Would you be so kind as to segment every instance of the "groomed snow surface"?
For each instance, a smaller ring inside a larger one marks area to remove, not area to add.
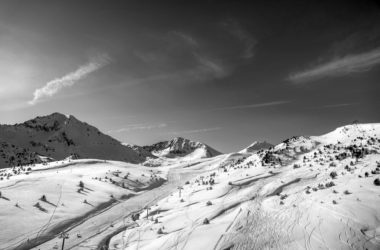
[[[260,150],[253,153],[235,153],[200,159],[169,158],[166,163],[163,158],[153,167],[117,162],[107,162],[96,160],[69,160],[35,166],[16,175],[12,169],[3,170],[3,174],[14,173],[10,178],[0,181],[2,196],[0,200],[0,220],[2,224],[0,239],[2,249],[14,249],[25,245],[28,237],[31,241],[38,239],[40,243],[35,249],[57,249],[62,240],[57,235],[64,230],[70,235],[66,242],[67,249],[99,249],[104,246],[114,249],[380,249],[380,187],[373,184],[380,175],[380,124],[362,124],[342,127],[322,136],[293,138],[273,148]],[[113,204],[111,209],[102,209],[102,204]],[[130,214],[139,214],[139,219],[132,221]],[[64,224],[71,219],[79,223]],[[85,187],[79,192],[81,180]],[[42,195],[46,195],[46,201],[41,200]],[[34,206],[38,201],[40,206]]]

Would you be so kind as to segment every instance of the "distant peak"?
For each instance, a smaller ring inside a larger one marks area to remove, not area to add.
[[[57,120],[66,120],[71,118],[71,115],[66,115],[58,112],[54,112],[54,113],[47,115],[42,116],[38,116],[33,119],[30,120],[41,120],[39,119],[46,120],[52,119]]]
[[[152,145],[145,146],[141,147],[157,156],[164,156],[169,157],[184,156],[189,155],[195,152],[201,152],[202,157],[209,157],[221,154],[214,149],[207,145],[201,142],[195,141],[181,137],[176,137],[168,141],[164,141],[156,143]]]
[[[48,116],[53,116],[64,117],[68,118],[71,116],[67,115],[57,112],[55,112],[49,115],[46,116],[50,117]]]
[[[260,144],[270,144],[268,142],[264,141],[254,141],[253,143],[248,146],[252,146]]]
[[[172,141],[177,141],[190,140],[182,137],[176,137],[171,140]]]
[[[241,153],[245,153],[254,152],[262,149],[266,149],[274,146],[272,144],[265,141],[254,141],[254,142],[244,149],[239,152]]]

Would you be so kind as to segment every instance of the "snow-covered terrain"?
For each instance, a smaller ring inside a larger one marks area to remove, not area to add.
[[[255,154],[246,158],[238,154],[226,155],[213,165],[201,165],[206,172],[194,178],[171,195],[161,200],[151,207],[148,218],[144,212],[137,222],[138,226],[128,229],[112,238],[109,245],[111,249],[277,249],[380,249],[380,187],[375,185],[375,181],[380,175],[380,124],[366,124],[364,125],[351,125],[340,128],[331,133],[317,137],[298,137],[290,139],[272,149],[264,151],[261,155]],[[199,166],[195,165],[188,168],[199,170]]]
[[[355,124],[342,127],[321,136],[293,137],[273,147],[266,147],[251,151],[219,155],[207,158],[201,157],[193,153],[204,146],[189,147],[180,138],[175,145],[166,142],[145,148],[141,153],[157,155],[138,165],[129,163],[99,160],[67,160],[34,165],[0,170],[1,181],[0,218],[5,229],[0,231],[1,249],[59,249],[62,239],[58,237],[64,230],[69,236],[65,242],[65,249],[166,249],[380,249],[380,124]],[[130,146],[136,152],[142,148]]]
[[[102,210],[163,184],[166,173],[156,170],[121,162],[94,160],[66,160],[62,161],[23,167],[2,169],[0,174],[4,180],[0,182],[1,197],[0,202],[0,219],[3,228],[0,232],[1,247],[8,247],[20,245],[29,239],[31,244],[47,238],[54,232],[59,231]]]

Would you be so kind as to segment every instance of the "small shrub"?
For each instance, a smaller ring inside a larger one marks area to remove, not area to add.
[[[380,186],[380,179],[378,178],[377,177],[374,181],[374,185],[379,186]]]
[[[326,189],[327,188],[334,186],[335,186],[335,183],[332,181],[325,184]]]
[[[289,196],[286,194],[282,195],[281,195],[280,199],[283,200],[287,198]]]
[[[346,191],[345,189],[344,194],[347,195],[351,194],[352,193],[347,190]]]
[[[159,228],[157,232],[157,234],[163,234],[164,233],[162,229],[163,228]]]
[[[338,176],[337,175],[336,171],[333,171],[330,173],[330,177],[333,179],[334,179]]]
[[[208,219],[206,217],[203,221],[203,224],[209,224],[210,223]]]
[[[84,184],[81,180],[79,183],[79,187],[82,188],[84,188]]]
[[[209,206],[213,205],[212,204],[212,202],[211,201],[207,201],[206,205]]]
[[[369,174],[368,172],[365,172],[365,176],[366,178],[370,175]]]
[[[337,203],[334,199],[332,202],[333,204],[337,204]]]

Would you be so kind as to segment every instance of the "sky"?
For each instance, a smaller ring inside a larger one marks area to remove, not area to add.
[[[274,144],[296,135],[319,135],[357,120],[363,123],[380,122],[380,5],[375,1],[199,1],[134,1],[115,1],[79,0],[74,1],[36,0],[31,1],[5,0],[0,2],[0,124],[19,123],[35,117],[56,112],[73,115],[80,120],[89,123],[122,142],[145,145],[179,136],[204,142],[223,152],[237,151],[257,140],[265,140]]]

